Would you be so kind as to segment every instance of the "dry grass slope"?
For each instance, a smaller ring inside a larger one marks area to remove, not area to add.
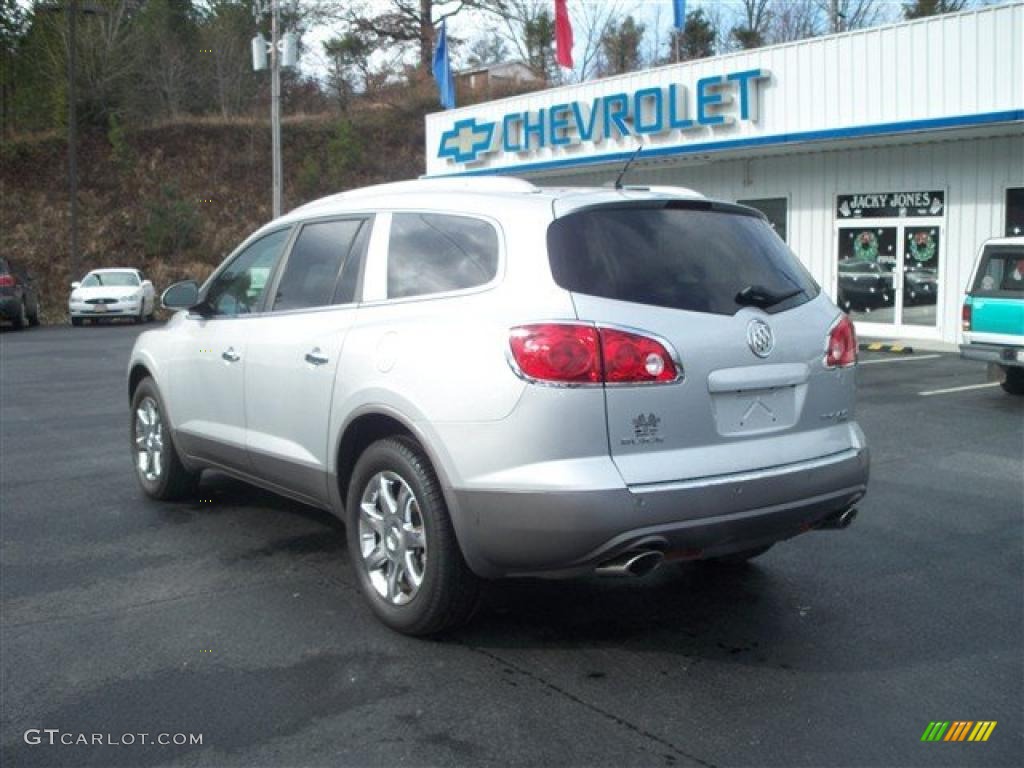
[[[177,279],[205,277],[245,236],[271,218],[270,181],[270,134],[268,122],[250,118],[229,120],[199,118],[125,133],[123,137],[94,135],[84,137],[79,152],[79,209],[80,275],[69,273],[69,217],[66,147],[62,137],[51,135],[8,139],[0,148],[0,252],[25,264],[42,287],[44,322],[66,322],[66,301],[70,281],[93,268],[122,265],[139,266],[147,272],[159,291]],[[423,168],[423,114],[427,104],[367,108],[344,115],[295,116],[285,122],[282,133],[285,211],[329,193],[373,183],[418,176]]]

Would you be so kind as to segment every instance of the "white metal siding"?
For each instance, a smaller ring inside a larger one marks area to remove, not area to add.
[[[427,173],[431,175],[464,172],[468,167],[436,157],[442,135],[458,120],[474,117],[479,121],[500,121],[504,114],[548,108],[555,104],[578,101],[588,104],[595,97],[678,83],[688,87],[687,103],[692,107],[696,83],[702,77],[759,68],[771,72],[771,81],[760,85],[759,121],[673,132],[644,139],[650,147],[698,146],[718,141],[760,137],[782,137],[808,132],[1024,110],[1024,3],[1014,3],[679,64],[429,115],[426,119]],[[633,136],[581,146],[546,148],[526,154],[496,152],[468,170],[512,170],[518,166],[627,152],[637,145]]]

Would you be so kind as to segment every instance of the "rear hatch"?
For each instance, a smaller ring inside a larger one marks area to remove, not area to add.
[[[818,458],[849,449],[854,385],[852,368],[826,369],[824,359],[827,336],[841,314],[761,216],[746,208],[700,200],[660,200],[595,205],[555,219],[548,232],[549,258],[556,283],[571,292],[579,319],[603,326],[616,326],[660,338],[674,350],[684,371],[681,382],[605,387],[609,450],[625,481],[630,485],[685,480],[755,470]],[[770,342],[765,344],[764,325],[770,329]]]
[[[995,337],[1017,336],[1017,343],[1024,344],[1024,245],[989,245],[985,250],[980,260],[973,284],[968,293],[968,301],[971,306],[971,332],[978,341],[987,341],[986,336]],[[998,341],[1008,341],[1004,337]]]

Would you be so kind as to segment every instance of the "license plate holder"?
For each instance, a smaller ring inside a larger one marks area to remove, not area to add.
[[[712,399],[717,431],[724,436],[775,431],[793,426],[797,419],[797,386],[781,386],[777,387],[713,393]]]

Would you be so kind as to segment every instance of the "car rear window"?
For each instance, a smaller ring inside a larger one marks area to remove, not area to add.
[[[769,313],[791,308],[814,298],[821,289],[763,218],[735,207],[708,202],[676,202],[588,208],[553,221],[548,230],[549,257],[555,282],[570,291],[629,302],[732,316],[744,305],[762,306]],[[741,294],[768,297],[759,301],[743,300]],[[789,297],[774,302],[771,297]]]
[[[990,248],[983,254],[971,293],[975,295],[1006,296],[1024,298],[1024,248],[1010,246]]]
[[[470,217],[425,213],[394,213],[391,225],[387,273],[388,298],[402,298],[467,289],[487,284],[496,277],[499,253],[498,237],[495,228],[487,222]]]

